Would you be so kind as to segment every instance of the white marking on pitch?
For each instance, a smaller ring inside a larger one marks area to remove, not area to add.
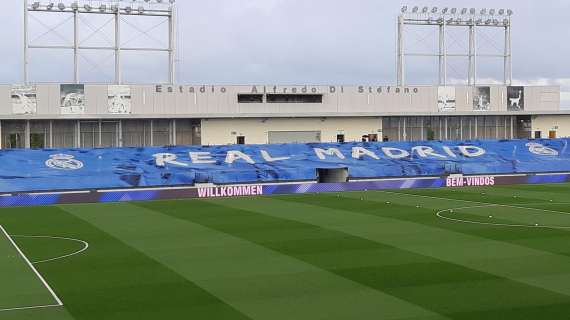
[[[530,228],[536,228],[559,229],[566,230],[570,229],[570,226],[551,226],[535,224],[533,225],[509,224],[484,222],[479,222],[467,220],[451,218],[443,215],[444,212],[454,213],[454,210],[463,210],[476,208],[495,207],[501,207],[545,212],[566,215],[570,215],[570,212],[559,211],[529,207],[508,205],[484,202],[449,198],[429,196],[396,192],[386,191],[379,191],[379,192],[398,195],[416,197],[429,199],[454,201],[477,204],[481,204],[482,205],[456,208],[451,208],[438,211],[436,214],[439,218],[445,219],[451,221],[471,224],[496,226],[505,227]],[[552,202],[527,203],[527,205],[551,205],[570,204],[570,202],[565,202],[555,203],[550,200]]]
[[[48,236],[36,236],[16,235],[11,235],[11,237],[16,238],[38,238],[51,239],[66,240],[81,243],[83,246],[83,248],[75,252],[57,257],[47,259],[43,260],[37,261],[32,262],[32,264],[37,264],[55,261],[78,255],[86,251],[89,247],[89,243],[85,241],[77,239],[71,238],[62,237]]]
[[[480,222],[474,221],[455,218],[446,217],[443,213],[448,212],[453,212],[453,210],[462,210],[479,208],[483,208],[498,207],[502,205],[495,205],[491,204],[489,205],[473,206],[467,207],[463,207],[451,209],[447,209],[441,210],[436,213],[436,216],[443,219],[455,222],[480,225],[486,225],[493,226],[506,227],[529,228],[537,228],[560,229],[570,229],[570,226],[553,226],[534,224],[535,225],[516,224],[498,223],[484,222]],[[533,208],[526,208],[529,209],[535,209]],[[558,213],[563,213],[562,211]]]
[[[3,226],[0,225],[0,230],[6,237],[17,251],[44,286],[49,292],[57,303],[52,305],[47,305],[33,306],[12,308],[4,309],[0,309],[0,312],[23,310],[35,309],[55,307],[62,307],[63,303],[46,281],[30,261],[23,253],[22,251],[6,231]]]

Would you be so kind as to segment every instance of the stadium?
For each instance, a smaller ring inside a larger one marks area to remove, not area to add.
[[[402,6],[396,25],[396,82],[392,84],[245,84],[241,85],[176,83],[179,18],[175,0],[117,1],[87,0],[83,1],[23,1],[23,82],[0,86],[0,319],[329,319],[567,319],[570,308],[570,259],[567,246],[570,227],[570,111],[561,106],[562,89],[556,85],[527,85],[513,80],[512,10]],[[123,55],[149,51],[167,56],[169,81],[162,83],[130,83],[123,80]],[[44,49],[71,52],[74,81],[63,83],[35,82],[30,75],[30,55]],[[122,29],[130,16],[163,20],[168,47],[126,46]],[[33,42],[28,23],[63,14],[72,22],[72,45]],[[79,60],[81,51],[112,52],[115,80],[108,83],[83,82]],[[102,46],[85,45],[80,36],[82,16],[108,16],[114,45]],[[435,58],[438,80],[430,85],[416,85],[407,80],[408,61],[423,55]],[[412,52],[407,42],[412,27],[436,29],[438,45],[434,54]],[[485,54],[477,34],[481,28],[498,30],[503,45],[499,54]],[[487,84],[478,78],[479,60],[498,59],[504,79]],[[465,83],[455,83],[448,77],[448,59],[460,56],[467,62]],[[454,28],[466,33],[467,53],[450,52],[447,31]]]

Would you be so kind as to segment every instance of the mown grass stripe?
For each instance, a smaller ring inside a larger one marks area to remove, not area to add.
[[[64,302],[65,306],[75,320],[181,319],[191,315],[198,319],[248,319],[246,317],[211,294],[133,248],[92,225],[57,207],[39,207],[37,208],[21,208],[1,209],[0,214],[0,221],[10,228],[11,232],[22,234],[32,234],[53,235],[82,238],[92,244],[88,251],[65,261],[38,265],[38,269],[47,279]],[[38,310],[32,318],[29,313],[14,314],[14,320],[27,319],[65,319],[61,317],[50,318],[50,310],[42,311]],[[24,245],[34,252],[33,242],[26,241]],[[88,206],[76,206],[79,213]]]
[[[382,217],[386,217],[403,221],[418,223],[428,226],[448,230],[491,240],[501,241],[514,245],[521,246],[554,254],[570,257],[570,248],[559,244],[569,241],[569,235],[568,230],[511,228],[487,226],[480,226],[457,223],[450,223],[437,218],[435,214],[438,209],[447,208],[469,206],[469,203],[457,202],[451,200],[416,197],[417,194],[381,193],[353,194],[343,194],[339,204],[333,195],[324,195],[328,200],[317,203],[313,202],[309,199],[298,199],[305,203],[332,208],[358,206],[358,212]],[[524,207],[544,209],[553,209],[549,202],[545,202],[542,206],[537,204],[532,206],[515,202],[501,204],[520,206],[520,208],[512,207],[500,208],[502,207],[474,209],[477,213],[487,210],[493,221],[508,223],[521,223],[515,220],[498,219],[501,215],[493,215],[493,212],[501,212],[501,210],[512,212],[523,212],[527,210],[540,218],[540,214],[554,214],[549,212],[533,211]],[[468,217],[470,210],[455,211],[458,217]],[[565,225],[570,225],[570,215],[567,215],[568,223]],[[421,204],[421,209],[415,208],[416,204]],[[391,205],[386,205],[386,201],[391,201]],[[560,218],[567,218],[562,213]],[[384,210],[388,207],[392,210]]]
[[[221,231],[293,257],[346,278],[387,293],[455,319],[468,319],[472,317],[472,312],[477,313],[493,310],[498,317],[522,316],[524,307],[530,309],[534,306],[548,305],[554,302],[568,302],[568,297],[446,262],[340,232],[326,229],[313,225],[281,218],[259,212],[272,212],[275,206],[261,205],[255,210],[246,210],[239,206],[234,206],[235,200],[216,200],[211,202],[181,201],[166,206],[161,202],[138,204],[143,207],[161,211],[169,215]],[[517,292],[522,295],[507,301],[501,296],[506,292]],[[207,215],[186,209],[197,205],[206,210]],[[299,209],[298,214],[308,213]],[[247,200],[242,199],[236,202],[242,203]],[[455,300],[461,296],[461,303]],[[479,302],[475,305],[471,304],[475,300]],[[511,310],[518,310],[515,315]]]
[[[391,218],[359,213],[359,207],[355,205],[342,211],[341,198],[336,209],[322,210],[318,203],[328,200],[314,196],[315,204],[297,203],[286,197],[274,198],[261,198],[244,201],[229,199],[220,201],[237,209],[251,210],[282,218],[311,224],[361,237],[410,251],[499,276],[540,288],[563,294],[570,295],[570,287],[560,284],[561,279],[552,279],[544,276],[538,269],[533,275],[513,273],[513,269],[497,263],[492,259],[524,258],[533,259],[549,259],[558,260],[564,266],[570,269],[570,259],[542,251],[502,242],[465,234],[442,228],[437,228],[425,225],[419,222],[412,222]],[[378,211],[385,210],[393,212],[399,209],[391,203],[385,207],[380,204],[375,204]],[[428,210],[425,215],[426,219],[438,219]],[[265,207],[273,207],[270,211],[261,210]],[[570,275],[564,275],[568,281],[570,281]],[[381,197],[377,193],[370,196]],[[406,204],[410,204],[410,200],[406,198]]]
[[[165,209],[183,202],[163,202],[156,210],[133,204],[111,204],[80,207],[76,206],[66,207],[66,210],[102,229],[165,265],[253,319],[331,319],[378,318],[385,319],[420,318],[437,319],[436,314],[404,301],[343,278],[294,258],[220,231],[161,213]],[[186,203],[180,210],[211,218],[210,208],[198,200],[190,204]]]

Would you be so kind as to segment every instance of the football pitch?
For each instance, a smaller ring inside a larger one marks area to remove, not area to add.
[[[74,205],[0,209],[0,319],[124,320],[133,319],[407,319],[568,319],[570,312],[570,184],[431,189],[295,195],[264,197]]]

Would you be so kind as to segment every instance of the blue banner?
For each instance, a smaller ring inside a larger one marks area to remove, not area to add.
[[[230,184],[316,180],[317,169],[334,168],[347,168],[351,179],[395,177],[440,176],[458,173],[473,175],[525,173],[570,172],[570,154],[568,150],[569,139],[550,140],[461,141],[399,142],[373,143],[206,146],[92,149],[18,150],[0,150],[0,192],[12,192],[167,186],[190,185],[198,183]]]

